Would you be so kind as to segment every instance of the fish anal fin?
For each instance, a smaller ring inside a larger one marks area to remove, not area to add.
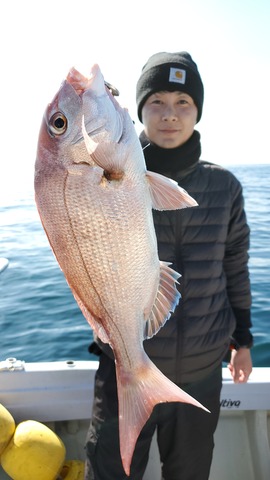
[[[176,287],[177,280],[181,275],[169,267],[169,263],[160,261],[160,277],[159,286],[154,304],[151,311],[146,319],[144,331],[144,338],[150,338],[156,334],[169,318],[171,314],[175,309],[179,301],[181,296]]]
[[[150,359],[146,355],[146,360],[141,368],[137,368],[134,375],[123,372],[116,362],[119,412],[119,428],[120,450],[123,467],[129,477],[131,463],[136,443],[139,435],[143,427],[150,416],[155,405],[164,402],[173,402],[175,401],[187,403],[203,409],[209,412],[204,406],[173,383],[152,363]]]
[[[151,171],[147,171],[146,175],[149,185],[153,208],[157,210],[174,210],[188,207],[197,206],[198,204],[192,197],[173,180],[157,173]]]

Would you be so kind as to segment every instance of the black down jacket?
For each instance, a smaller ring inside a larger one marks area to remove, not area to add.
[[[241,185],[232,173],[221,167],[199,159],[201,151],[199,132],[195,131],[192,136],[182,147],[174,149],[163,149],[150,144],[143,133],[140,138],[144,151],[147,168],[174,179],[198,202],[199,206],[175,211],[153,211],[160,260],[171,262],[173,268],[181,274],[179,289],[182,297],[173,315],[153,338],[144,341],[144,345],[146,352],[162,372],[175,383],[180,384],[201,380],[219,366],[228,350],[232,335],[240,346],[252,343],[250,314],[251,300],[248,266],[249,228],[246,221]],[[97,353],[101,350],[112,357],[112,349],[97,339],[90,347],[90,352]]]
[[[176,383],[181,384],[200,380],[219,365],[227,352],[232,335],[240,345],[248,345],[252,341],[250,315],[251,298],[248,265],[249,229],[246,220],[241,185],[232,173],[219,166],[195,159],[200,151],[198,131],[193,136],[183,151],[182,147],[168,151],[155,146],[146,147],[145,154],[147,167],[174,179],[198,202],[199,206],[175,211],[153,211],[160,260],[172,262],[172,267],[181,274],[179,289],[182,297],[175,312],[160,331],[144,344],[146,352],[167,377]]]

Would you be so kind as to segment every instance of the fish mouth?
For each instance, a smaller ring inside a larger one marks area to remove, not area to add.
[[[84,92],[90,88],[92,82],[93,74],[91,74],[89,78],[80,73],[80,72],[73,67],[74,68],[71,68],[66,78],[66,80],[74,89],[79,96],[81,96]],[[119,96],[120,94],[119,90],[113,85],[110,83],[104,80],[104,84],[113,96]],[[94,72],[95,70],[95,65],[93,68]]]
[[[87,77],[74,68],[71,68],[66,78],[66,82],[72,87],[78,96],[82,99],[84,95],[87,95],[87,92],[93,92],[95,99],[104,98],[104,95],[109,97],[114,107],[117,103],[114,97],[119,95],[119,91],[111,84],[105,81],[97,64],[96,64],[91,67],[90,75]],[[82,121],[84,121],[84,127],[88,136],[94,138],[104,133],[104,127],[108,120],[107,118],[105,124],[101,117],[99,122],[97,118],[89,118],[87,121],[87,114]],[[113,137],[112,140],[119,142],[123,133],[122,123],[119,118],[116,124],[116,133]],[[74,145],[84,141],[82,130],[76,133],[76,134],[71,143]]]
[[[76,92],[78,96],[82,96],[85,91],[88,90],[91,84],[91,78],[88,78],[82,74],[77,70],[73,67],[72,67],[68,73],[66,80],[73,88]]]

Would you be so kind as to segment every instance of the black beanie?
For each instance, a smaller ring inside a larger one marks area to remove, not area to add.
[[[151,56],[143,67],[141,75],[137,83],[136,94],[136,98],[138,113],[138,119],[142,122],[141,112],[144,104],[151,94],[161,91],[180,91],[186,93],[191,96],[198,110],[197,123],[200,120],[202,113],[204,90],[202,81],[196,64],[188,52],[177,52],[175,53],[161,52]]]

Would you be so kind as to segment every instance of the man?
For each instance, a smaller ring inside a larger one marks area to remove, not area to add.
[[[159,333],[150,340],[145,341],[145,351],[165,375],[195,398],[211,411],[211,415],[195,407],[177,402],[158,405],[140,434],[132,461],[130,480],[141,480],[146,467],[151,439],[156,427],[162,467],[163,479],[168,480],[208,480],[214,444],[213,439],[220,411],[221,370],[222,362],[229,348],[233,344],[229,366],[234,382],[246,382],[252,370],[250,351],[252,344],[250,313],[251,298],[248,265],[249,230],[244,210],[241,184],[231,173],[216,165],[200,160],[201,149],[200,134],[194,129],[202,114],[204,91],[202,81],[195,62],[187,52],[172,53],[163,52],[152,55],[145,65],[137,84],[137,95],[138,117],[145,127],[140,137],[148,169],[175,179],[199,203],[198,207],[175,211],[153,212],[160,259],[172,263],[172,267],[182,275],[179,288],[182,298],[175,312]],[[114,362],[100,341],[100,365],[96,378],[93,417],[87,444],[89,463],[89,479],[102,480],[118,480],[126,478],[121,465],[118,440],[117,399]]]

